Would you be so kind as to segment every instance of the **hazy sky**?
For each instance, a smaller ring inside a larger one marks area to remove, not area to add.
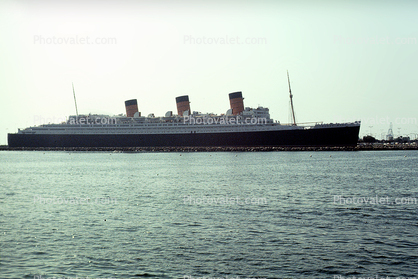
[[[60,121],[75,112],[71,83],[74,82],[79,113],[125,113],[124,100],[136,98],[142,115],[153,113],[159,116],[170,110],[176,111],[175,96],[189,95],[192,111],[223,113],[229,108],[228,92],[243,91],[245,106],[255,107],[259,105],[269,107],[272,118],[283,123],[289,122],[289,101],[286,70],[289,70],[296,113],[298,122],[334,122],[362,120],[361,137],[369,132],[378,137],[386,133],[392,121],[395,135],[418,133],[417,113],[418,33],[418,1],[6,1],[0,0],[0,117],[0,144],[7,144],[7,134],[32,125]]]

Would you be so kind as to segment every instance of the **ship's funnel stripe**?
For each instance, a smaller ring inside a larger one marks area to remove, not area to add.
[[[129,100],[125,101],[125,106],[137,105],[137,99],[131,99],[133,100]]]
[[[234,92],[229,94],[229,99],[231,100],[237,98],[242,98],[242,92],[238,91],[240,92]]]
[[[176,97],[176,103],[187,102],[189,102],[189,98],[188,95],[186,95],[182,96]]]

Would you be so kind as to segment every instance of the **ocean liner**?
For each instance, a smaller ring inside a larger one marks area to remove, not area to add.
[[[136,99],[125,101],[126,115],[111,116],[94,114],[84,115],[79,115],[76,107],[77,114],[69,117],[66,121],[60,124],[47,124],[20,129],[15,133],[8,133],[8,147],[174,147],[279,147],[356,146],[361,122],[324,124],[316,123],[305,125],[297,124],[294,116],[292,96],[289,83],[290,98],[292,111],[292,124],[283,124],[270,118],[269,109],[261,106],[254,108],[244,107],[242,92],[229,93],[230,108],[224,115],[204,114],[190,110],[189,95],[180,96],[176,98],[177,114],[169,110],[163,117],[156,117],[153,113],[143,117],[138,110],[138,104]]]

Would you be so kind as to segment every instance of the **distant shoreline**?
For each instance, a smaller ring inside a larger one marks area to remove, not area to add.
[[[0,151],[71,151],[94,152],[238,152],[283,151],[369,151],[392,150],[418,150],[418,145],[414,143],[410,144],[405,143],[391,144],[369,144],[361,143],[354,147],[15,147],[15,148],[4,145],[0,145]]]

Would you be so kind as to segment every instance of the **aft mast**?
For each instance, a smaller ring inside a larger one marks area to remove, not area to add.
[[[290,80],[288,71],[287,70],[288,83],[289,87],[290,101],[291,106],[292,120],[292,126],[297,126],[296,122],[294,109],[293,104],[293,96],[291,92]]]
[[[78,112],[76,100],[75,92],[73,82],[72,85],[74,99],[76,111],[77,118],[78,116]]]

